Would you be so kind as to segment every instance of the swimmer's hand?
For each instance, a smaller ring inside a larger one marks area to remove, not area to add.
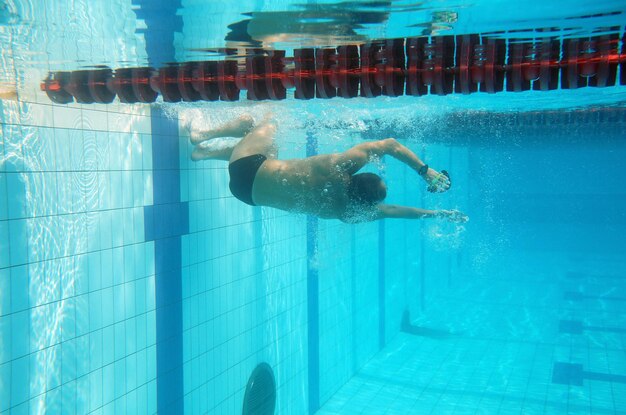
[[[437,217],[446,219],[450,222],[457,223],[465,223],[469,221],[469,217],[463,213],[457,210],[441,210],[437,212]]]
[[[428,168],[426,173],[422,177],[428,184],[428,191],[432,193],[441,193],[446,191],[450,188],[451,182],[447,173],[441,173],[431,168]]]

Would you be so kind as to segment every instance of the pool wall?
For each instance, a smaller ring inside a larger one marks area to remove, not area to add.
[[[144,207],[153,205],[150,118],[150,108],[112,105],[105,107],[55,106],[33,102],[2,102],[2,162],[0,166],[0,267],[1,343],[0,410],[15,413],[43,411],[56,412],[86,412],[98,410],[156,412],[156,343],[155,266],[154,243],[145,239]]]

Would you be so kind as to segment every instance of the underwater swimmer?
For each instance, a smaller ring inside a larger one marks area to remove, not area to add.
[[[364,165],[385,155],[389,155],[406,164],[425,180],[431,192],[442,192],[449,189],[450,181],[447,175],[430,168],[412,152],[393,138],[359,144],[342,153],[319,155],[301,159],[277,160],[277,148],[274,143],[275,125],[266,120],[255,126],[251,116],[243,116],[217,129],[191,132],[191,142],[195,147],[191,157],[195,161],[211,159],[229,161],[230,189],[235,197],[247,204],[273,207],[287,211],[305,213],[328,219],[338,219],[350,223],[362,222],[388,218],[420,219],[425,218],[443,218],[453,222],[467,222],[467,216],[456,210],[431,210],[380,203],[385,199],[387,190],[386,185],[379,176],[372,173],[357,173]],[[244,137],[234,146],[222,147],[206,145],[210,140],[219,137]]]

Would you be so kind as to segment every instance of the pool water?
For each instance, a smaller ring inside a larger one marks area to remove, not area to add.
[[[0,414],[241,414],[484,414],[626,414],[626,201],[624,163],[626,155],[626,86],[565,90],[314,100],[287,99],[271,103],[256,101],[134,104],[55,104],[39,87],[49,71],[131,67],[223,58],[219,48],[277,48],[292,56],[295,48],[362,43],[372,39],[488,32],[505,39],[551,27],[562,38],[624,32],[623,1],[520,4],[497,2],[332,2],[320,1],[162,2],[157,6],[143,0],[82,2],[22,0],[0,2],[0,124]],[[366,140],[395,137],[433,167],[450,171],[453,187],[444,194],[431,194],[416,173],[388,156],[366,168],[382,175],[388,184],[388,203],[435,209],[459,209],[471,218],[465,225],[436,220],[390,220],[353,225],[241,203],[229,193],[227,163],[191,160],[190,130],[215,127],[243,114],[275,117],[280,158],[296,158],[345,150]]]

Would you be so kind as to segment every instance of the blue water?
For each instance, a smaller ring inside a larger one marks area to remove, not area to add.
[[[267,46],[282,49],[416,35],[561,28],[562,36],[583,36],[597,29],[623,25],[624,2],[545,2],[528,6],[495,1],[465,2],[332,2],[244,1],[235,3],[165,2],[154,8],[147,1],[71,2],[0,2],[0,93],[0,171],[0,414],[241,414],[250,374],[262,361],[270,366],[276,386],[275,414],[626,414],[626,224],[624,180],[626,97],[625,86],[561,91],[364,99],[227,103],[54,105],[38,86],[48,72],[106,65],[114,68],[216,57],[214,49],[226,46],[231,24],[250,19],[250,32]],[[216,126],[246,112],[259,121],[270,112],[276,116],[281,159],[341,151],[364,140],[394,136],[432,166],[450,171],[454,187],[445,194],[431,195],[414,173],[392,158],[368,167],[384,176],[389,186],[388,202],[434,209],[457,208],[470,216],[468,224],[398,220],[352,225],[243,204],[230,195],[225,163],[190,161],[189,129]],[[340,22],[352,32],[332,33],[318,23]]]

